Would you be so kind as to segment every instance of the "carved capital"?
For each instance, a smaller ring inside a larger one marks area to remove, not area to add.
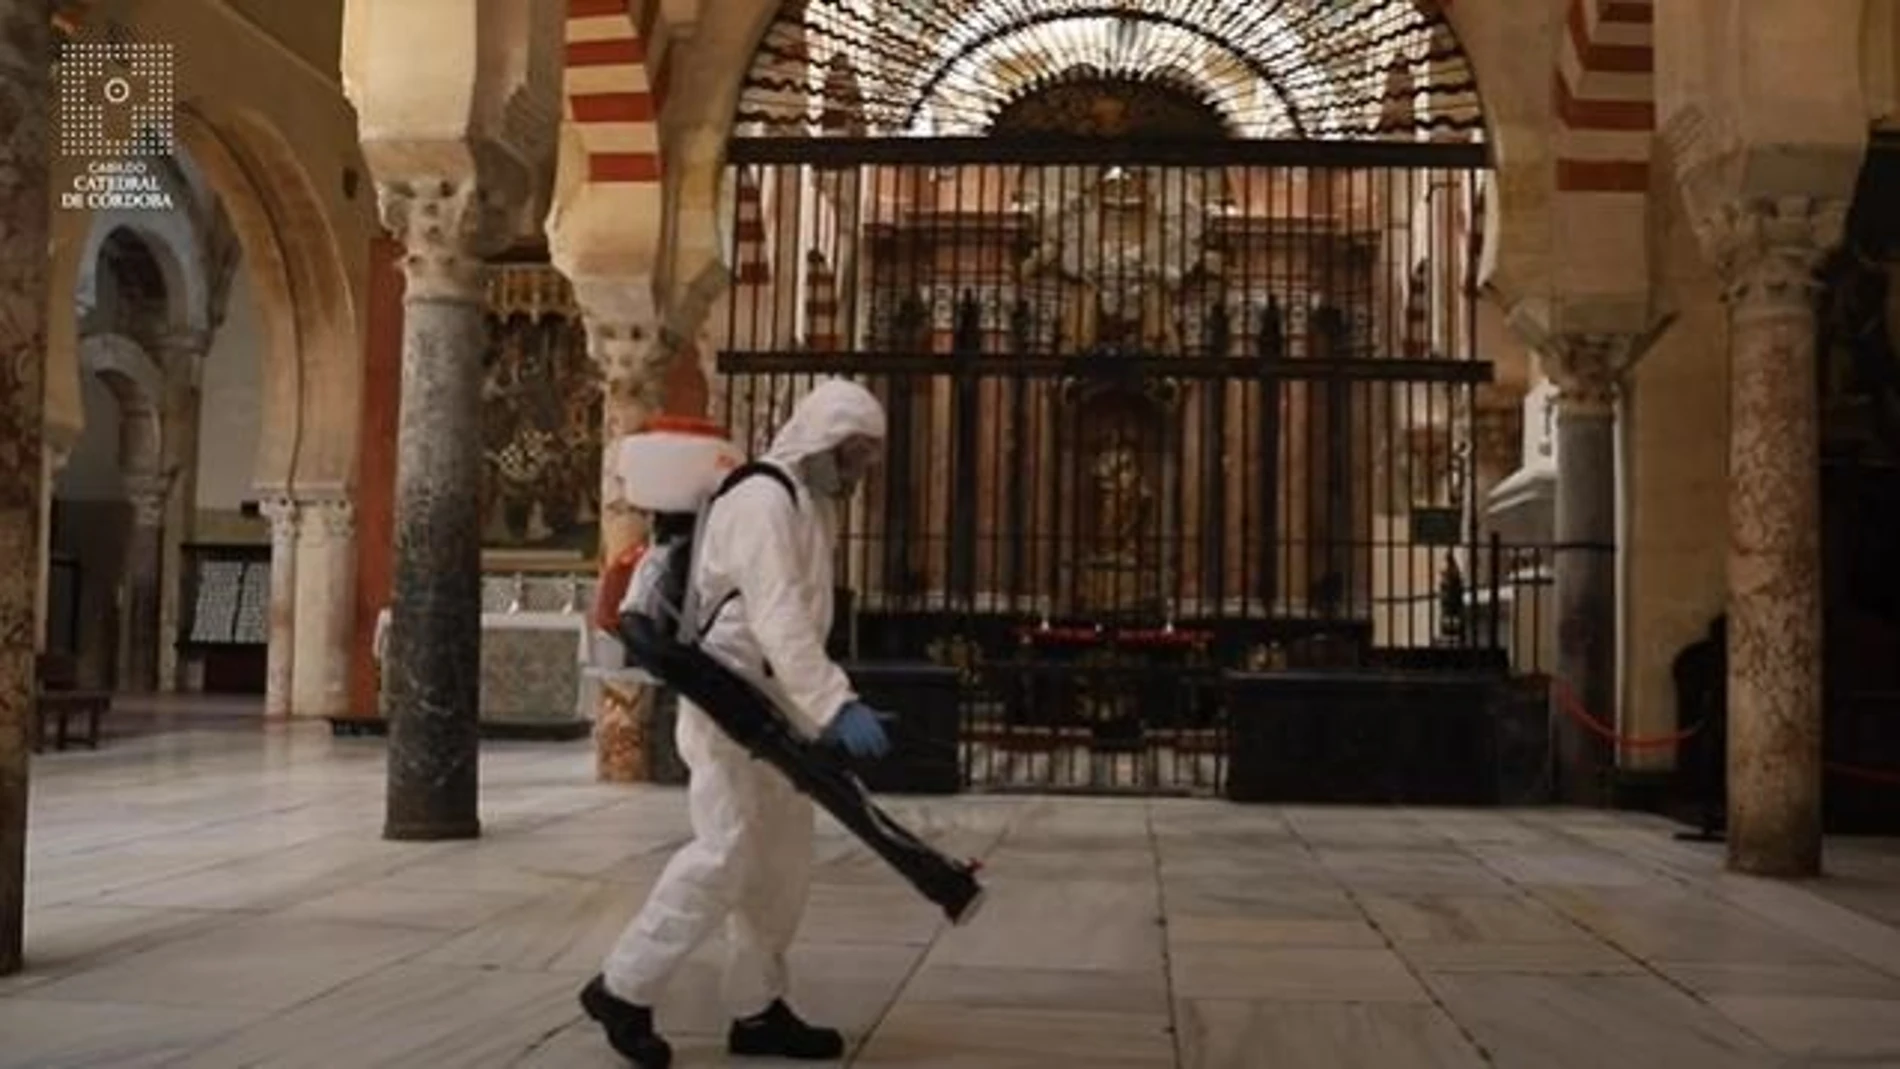
[[[659,407],[663,402],[665,376],[677,350],[656,329],[653,323],[588,314],[584,318],[588,340],[588,353],[600,370],[603,388],[610,402],[617,404],[637,404],[650,409]]]
[[[264,499],[260,504],[260,513],[271,524],[273,550],[280,553],[287,551],[296,542],[300,520],[300,509],[296,501],[283,495]]]
[[[203,366],[209,350],[212,338],[210,331],[180,328],[156,332],[149,340],[149,347],[158,360],[166,381],[197,391],[202,385]]]
[[[162,525],[172,480],[161,474],[128,474],[123,481],[125,492],[133,510],[133,521],[136,527],[153,528]]]
[[[433,299],[478,304],[486,298],[487,258],[502,250],[510,236],[509,194],[489,187],[472,175],[455,178],[421,177],[386,180],[377,182],[378,207],[383,225],[402,241],[406,250],[403,262],[409,299]]]
[[[1628,373],[1675,320],[1671,315],[1653,321],[1645,330],[1568,331],[1533,335],[1543,371],[1556,389],[1555,404],[1559,415],[1604,416],[1612,413]]]
[[[1697,229],[1723,281],[1725,301],[1738,308],[1807,307],[1820,286],[1816,271],[1843,238],[1847,203],[1836,198],[1778,197],[1728,201],[1700,220]]]
[[[1557,388],[1557,403],[1561,414],[1606,414],[1612,412],[1619,393],[1623,374],[1629,364],[1629,336],[1618,334],[1568,334],[1553,336],[1542,353],[1544,370]]]
[[[297,526],[298,537],[305,543],[326,543],[349,540],[355,535],[353,502],[344,498],[321,498],[297,502],[298,513]]]

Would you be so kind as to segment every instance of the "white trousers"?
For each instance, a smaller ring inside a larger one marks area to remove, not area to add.
[[[814,822],[813,805],[774,766],[754,759],[717,729],[698,709],[681,700],[677,738],[682,758],[689,768],[688,805],[694,839],[672,857],[646,901],[607,957],[603,971],[609,992],[640,1006],[655,1007],[668,978],[723,922],[728,943],[722,990],[725,1003],[735,1018],[757,1014],[789,991],[787,954],[807,905],[811,872]]]

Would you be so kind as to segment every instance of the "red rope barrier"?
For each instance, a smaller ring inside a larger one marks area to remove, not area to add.
[[[1646,737],[1628,736],[1620,734],[1612,727],[1593,716],[1584,708],[1574,692],[1563,680],[1551,677],[1552,694],[1557,700],[1559,709],[1590,731],[1622,748],[1632,750],[1662,749],[1676,747],[1699,732],[1703,725],[1699,722],[1686,729],[1666,735]]]
[[[1896,772],[1849,765],[1833,762],[1829,762],[1824,765],[1825,770],[1846,779],[1887,786],[1900,787],[1900,772]]]
[[[1561,679],[1552,676],[1549,683],[1560,710],[1591,732],[1619,746],[1632,750],[1657,749],[1677,746],[1702,730],[1703,723],[1699,722],[1686,729],[1666,735],[1649,737],[1624,736],[1592,715],[1585,709],[1573,690]],[[1825,762],[1824,771],[1844,778],[1879,785],[1900,787],[1900,772],[1850,765],[1837,762]]]

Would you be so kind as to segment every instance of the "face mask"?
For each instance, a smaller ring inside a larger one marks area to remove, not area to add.
[[[806,482],[816,495],[841,499],[849,497],[856,490],[857,480],[846,477],[841,470],[835,452],[828,451],[806,458],[803,472]]]

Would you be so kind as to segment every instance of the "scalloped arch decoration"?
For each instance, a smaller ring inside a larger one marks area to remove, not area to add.
[[[1084,77],[1128,81],[1159,79],[1192,89],[1236,136],[1263,139],[1378,140],[1483,139],[1483,116],[1475,74],[1438,6],[1428,0],[788,0],[766,31],[743,86],[736,118],[740,135],[981,136],[1011,105],[1052,85]]]

